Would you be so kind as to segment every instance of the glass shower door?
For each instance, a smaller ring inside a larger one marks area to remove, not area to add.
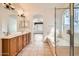
[[[70,54],[70,13],[68,8],[56,8],[55,11],[55,15],[56,19],[55,17],[56,21],[56,55],[59,56],[69,56]]]
[[[75,56],[79,56],[79,4],[74,4],[74,54]]]
[[[70,56],[68,55],[73,56],[79,56],[79,50],[78,52],[79,48],[79,4],[70,4],[70,8],[65,9],[67,8],[63,9],[63,8],[56,9],[55,15],[56,13],[56,25],[55,23],[56,27],[56,38],[55,36],[56,44],[56,54],[59,56],[64,56],[62,55],[67,56],[67,55]],[[62,16],[63,14],[63,18]]]

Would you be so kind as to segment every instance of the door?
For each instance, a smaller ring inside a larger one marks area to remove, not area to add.
[[[74,6],[74,54],[75,56],[79,56],[79,3],[75,3]]]
[[[43,16],[38,14],[39,15],[34,15],[33,18],[33,38],[34,40],[33,41],[38,43],[39,42],[43,42],[43,38],[44,32],[43,34],[44,30],[43,32],[44,28],[43,27],[44,25]],[[37,38],[38,38],[38,39],[37,40]]]
[[[74,20],[74,4],[69,4],[69,7],[68,8],[62,8],[60,7],[60,8],[55,8],[55,49],[56,49],[56,55],[58,55],[58,56],[69,56],[70,55],[70,56],[74,56],[74,52],[77,54],[79,53],[78,51],[78,47],[76,46],[76,43],[77,43],[77,46],[79,42],[78,42],[78,40],[74,40],[75,37],[75,39],[78,38],[78,34],[76,35],[76,33],[74,32],[74,29],[75,29],[75,31],[77,31],[77,29],[74,28],[78,28],[78,25],[75,26],[75,23],[74,22],[75,20]],[[74,36],[74,33],[75,33],[75,36]],[[75,47],[77,47],[76,49]],[[63,15],[63,16],[62,16]],[[77,18],[77,17],[76,18]],[[78,32],[77,32],[78,33]],[[75,46],[75,47],[74,46]]]
[[[35,22],[34,25],[34,40],[37,42],[41,42],[43,39],[43,22]],[[38,39],[37,40],[37,38],[38,38]]]
[[[70,32],[69,34],[70,28],[70,24],[69,13],[69,9],[61,8],[56,8],[55,11],[56,16],[55,14],[56,19],[55,17],[56,22],[55,20],[56,23],[55,26],[56,27],[55,32],[56,37],[55,38],[56,54],[58,56],[69,56],[70,50]]]

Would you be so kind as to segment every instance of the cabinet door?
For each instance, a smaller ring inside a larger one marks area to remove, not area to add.
[[[27,32],[26,38],[28,39],[26,41],[28,45],[29,41],[28,33]]]
[[[22,48],[22,36],[19,36],[18,42],[18,46],[19,52]]]
[[[17,38],[13,38],[11,39],[10,40],[10,54],[11,56],[15,56],[17,53],[17,47],[16,42],[17,44],[16,39]]]
[[[27,43],[27,34],[24,34],[22,37],[22,41],[23,47],[25,47]]]
[[[30,44],[31,37],[31,33],[28,33],[28,41]]]
[[[2,54],[2,40],[0,40],[0,57]]]
[[[24,44],[25,38],[24,40],[24,35],[22,35],[22,48],[24,48],[25,44],[24,46],[25,42]]]
[[[10,45],[9,43],[9,39],[2,39],[2,56],[9,56],[10,55],[9,50],[9,45]]]

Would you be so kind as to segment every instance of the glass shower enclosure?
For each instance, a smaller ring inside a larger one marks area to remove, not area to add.
[[[79,48],[79,38],[78,40],[79,34],[79,9],[78,4],[74,4],[73,3],[68,5],[70,6],[68,8],[64,8],[58,7],[60,8],[55,8],[55,49],[56,51],[55,52],[57,56],[75,56],[73,55],[79,56],[79,50],[78,52]],[[78,6],[76,7],[75,5],[76,5]]]

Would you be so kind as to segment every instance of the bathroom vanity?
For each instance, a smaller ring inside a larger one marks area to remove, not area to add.
[[[31,33],[29,32],[25,32],[23,33],[19,33],[7,36],[3,37],[2,40],[2,55],[5,56],[16,56],[26,45],[30,43],[31,37]]]

